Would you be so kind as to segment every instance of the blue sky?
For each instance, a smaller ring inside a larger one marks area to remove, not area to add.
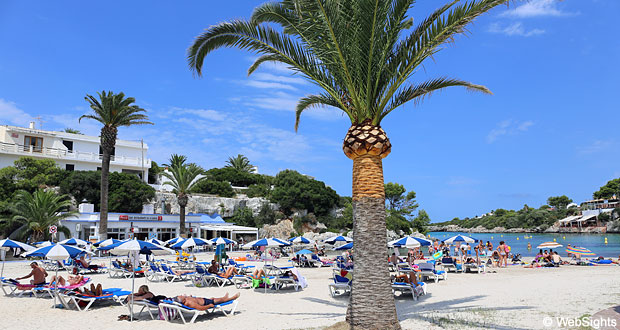
[[[525,204],[540,206],[549,196],[565,194],[577,201],[583,201],[608,180],[620,177],[620,137],[618,132],[620,45],[616,37],[620,32],[616,21],[620,0],[533,0],[515,2],[509,7],[497,8],[471,25],[467,36],[460,36],[413,77],[414,81],[443,76],[455,77],[486,85],[494,92],[493,96],[475,94],[459,89],[441,91],[417,106],[410,104],[394,112],[381,123],[393,143],[392,153],[384,160],[385,181],[398,182],[417,192],[419,203],[435,221],[482,214],[496,208],[520,208]],[[351,194],[351,161],[341,152],[341,143],[350,123],[337,110],[314,110],[303,115],[298,134],[294,132],[294,107],[299,97],[315,92],[317,88],[279,66],[265,67],[249,78],[245,71],[257,55],[233,49],[219,50],[207,58],[202,79],[194,78],[186,65],[185,51],[195,36],[211,24],[234,18],[248,17],[259,1],[214,2],[210,1],[159,2],[1,1],[0,14],[0,124],[25,125],[34,117],[41,116],[44,129],[76,128],[87,134],[97,135],[100,127],[90,120],[78,125],[77,118],[88,111],[84,96],[105,89],[135,97],[138,105],[146,109],[155,126],[121,128],[120,138],[137,140],[143,138],[150,147],[149,156],[161,164],[171,153],[180,153],[206,168],[221,167],[229,156],[244,154],[267,175],[290,167],[325,182],[343,195]],[[410,14],[417,21],[446,1],[420,0]]]

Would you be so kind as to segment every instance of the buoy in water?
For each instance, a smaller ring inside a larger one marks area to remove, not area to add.
[[[502,235],[499,236],[502,237],[503,237],[503,233]]]
[[[556,242],[556,239],[554,237],[553,241]]]
[[[518,240],[519,240],[519,237],[515,238]]]
[[[608,241],[606,236],[604,242],[606,244],[608,244]]]
[[[565,239],[565,236],[563,236],[563,239]]]

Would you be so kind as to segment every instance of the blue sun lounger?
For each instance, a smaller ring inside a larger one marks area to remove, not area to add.
[[[93,296],[85,295],[74,292],[66,292],[59,295],[62,304],[69,308],[69,304],[62,298],[68,298],[79,311],[85,311],[89,309],[96,301],[109,301],[111,300],[120,304],[124,305],[122,300],[124,296],[131,294],[131,292],[122,290],[118,288],[104,289],[101,296]],[[83,308],[79,303],[86,304]]]
[[[159,305],[160,315],[163,315],[166,321],[172,321],[177,318],[180,318],[184,324],[190,323],[194,323],[197,317],[202,314],[210,314],[220,310],[224,315],[229,316],[234,314],[236,310],[238,302],[238,298],[224,303],[218,304],[204,311],[192,308],[171,300],[162,300]],[[191,319],[187,322],[184,313],[192,315]],[[230,306],[229,310],[224,309],[225,306]]]

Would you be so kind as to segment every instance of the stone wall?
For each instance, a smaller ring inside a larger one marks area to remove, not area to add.
[[[232,216],[235,210],[245,207],[250,208],[255,216],[258,214],[263,204],[268,203],[272,209],[277,210],[279,205],[270,202],[266,199],[261,197],[251,198],[243,196],[235,198],[229,198],[205,195],[194,195],[190,195],[186,209],[186,213],[201,213],[210,214],[217,213],[224,217],[228,217]],[[171,193],[156,192],[154,207],[155,213],[176,214],[180,213],[176,195]],[[165,210],[161,209],[164,204]]]

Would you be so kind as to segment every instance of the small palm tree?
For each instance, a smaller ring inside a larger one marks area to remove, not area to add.
[[[161,164],[165,167],[177,167],[181,166],[185,164],[187,160],[187,157],[183,155],[174,154],[170,156],[169,164]]]
[[[101,131],[100,141],[102,152],[102,162],[100,198],[100,210],[99,233],[100,239],[107,239],[108,215],[108,196],[110,160],[115,146],[119,127],[147,124],[154,124],[148,120],[148,117],[144,114],[145,110],[136,105],[132,105],[136,100],[132,97],[126,97],[122,92],[115,94],[111,91],[103,91],[98,94],[99,100],[92,96],[87,94],[85,99],[89,104],[94,113],[81,116],[79,119],[87,118],[95,120],[103,124]]]
[[[173,192],[177,195],[177,199],[180,209],[180,235],[184,238],[186,234],[185,221],[185,208],[188,202],[191,189],[198,183],[207,178],[205,177],[196,178],[202,173],[202,169],[194,164],[186,164],[183,162],[175,162],[174,156],[178,155],[173,155],[170,160],[170,164],[175,166],[169,166],[168,171],[162,172],[162,175],[170,181],[164,181],[163,185],[169,185],[174,188]],[[177,161],[180,158],[176,158]]]
[[[10,236],[23,240],[29,236],[34,241],[39,241],[49,237],[48,227],[56,225],[59,231],[65,234],[66,238],[70,236],[70,232],[67,227],[59,225],[59,221],[75,216],[77,212],[68,210],[72,202],[67,195],[58,195],[52,190],[37,189],[33,194],[23,190],[17,192],[16,199],[12,212],[15,215],[2,221],[12,226],[16,224],[21,226]]]
[[[240,154],[239,154],[235,157],[229,157],[227,161],[226,162],[227,165],[224,167],[231,167],[243,172],[252,173],[254,170],[254,166],[252,165],[247,157]]]
[[[261,54],[248,70],[249,75],[265,62],[279,62],[321,88],[321,93],[300,98],[296,110],[295,130],[303,112],[313,107],[326,106],[340,110],[351,120],[351,126],[344,139],[343,150],[346,156],[353,160],[352,196],[354,213],[353,235],[355,240],[354,258],[356,265],[346,319],[353,329],[399,329],[399,325],[385,261],[387,241],[382,160],[391,152],[391,144],[380,124],[385,117],[409,101],[417,103],[434,92],[451,86],[461,86],[471,90],[490,93],[486,87],[461,80],[442,77],[420,82],[411,82],[415,72],[419,72],[422,64],[458,35],[477,17],[508,0],[453,0],[436,10],[413,26],[413,20],[407,16],[416,0],[283,0],[263,4],[256,8],[249,20],[234,20],[213,25],[198,36],[188,50],[189,67],[197,74],[201,75],[205,58],[214,50],[225,47],[235,47]],[[282,26],[282,30],[276,29],[274,25]]]

